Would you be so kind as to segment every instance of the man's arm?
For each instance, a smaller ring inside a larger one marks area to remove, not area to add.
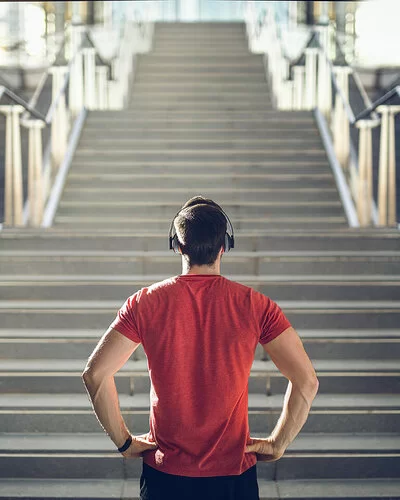
[[[82,376],[84,384],[96,415],[103,428],[119,449],[131,435],[121,414],[114,376],[125,363],[140,344],[132,341],[113,328],[109,328],[103,336],[89,358]],[[134,441],[127,451],[122,454],[126,456],[139,456],[141,452],[147,449],[156,449],[154,443],[148,442],[144,437],[132,437]]]
[[[273,340],[263,346],[265,350],[279,370],[289,381],[281,415],[271,435],[265,439],[252,439],[252,443],[246,447],[246,452],[256,452],[259,460],[266,461],[273,461],[278,459],[282,456],[289,445],[295,438],[303,426],[307,419],[312,402],[317,394],[319,383],[313,366],[304,348],[301,340],[294,328],[290,327]]]

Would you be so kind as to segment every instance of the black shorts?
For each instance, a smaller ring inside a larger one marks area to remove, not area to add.
[[[191,477],[168,474],[157,470],[143,463],[143,468],[140,480],[140,500],[233,500],[259,500],[259,492],[257,480],[256,464],[240,475],[228,476],[202,477]]]

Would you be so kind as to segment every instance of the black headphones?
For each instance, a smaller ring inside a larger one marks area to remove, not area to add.
[[[218,209],[224,216],[226,220],[227,224],[227,230],[225,234],[224,247],[224,252],[228,252],[230,249],[234,248],[234,233],[232,224],[229,218],[222,208],[216,203],[205,199],[201,199],[198,203],[181,208],[176,214],[173,219],[170,225],[169,234],[169,249],[173,250],[175,253],[179,253],[179,242],[174,226],[174,222],[177,216],[178,216],[182,209],[191,207],[197,204],[206,204],[214,207]]]

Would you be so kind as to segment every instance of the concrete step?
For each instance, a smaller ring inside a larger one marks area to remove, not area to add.
[[[393,359],[400,356],[400,330],[394,330],[325,330],[302,330],[298,331],[308,354],[313,359]],[[0,341],[2,356],[6,359],[61,359],[88,358],[104,331],[104,330],[34,330],[2,329],[0,333]],[[254,357],[258,360],[266,359],[265,351],[259,343]],[[144,350],[140,346],[134,353],[133,359],[145,359]]]
[[[132,95],[129,101],[129,107],[135,109],[143,107],[155,108],[174,107],[179,109],[184,108],[191,108],[195,111],[204,107],[207,109],[221,108],[234,109],[251,109],[255,107],[258,109],[263,108],[270,109],[272,106],[271,96],[266,92],[249,93],[225,93],[201,94],[197,93],[187,94],[180,93],[165,95],[161,93],[147,92],[140,91],[140,92],[133,91]]]
[[[137,128],[129,129],[129,137],[133,140],[161,140],[165,141],[178,139],[184,141],[192,140],[199,141],[218,140],[222,141],[226,140],[243,142],[249,139],[250,141],[261,140],[268,142],[273,140],[278,143],[286,140],[282,135],[283,130],[259,130],[253,131],[234,129],[188,130],[185,128],[177,128],[173,130],[169,128],[151,128],[145,129]],[[95,140],[99,141],[103,139],[111,140],[116,139],[129,140],[123,136],[127,133],[126,129],[115,127],[111,130],[104,128],[87,126],[82,134],[81,141]],[[321,142],[316,129],[310,128],[299,132],[295,141],[289,136],[287,140],[291,142],[295,143],[301,140]]]
[[[397,359],[370,360],[352,359],[341,360],[333,359],[314,359],[313,363],[320,382],[319,394],[327,396],[334,394],[395,394],[399,392],[400,386],[400,365]],[[14,359],[0,360],[0,386],[3,392],[21,394],[28,392],[32,394],[38,393],[65,394],[74,393],[85,394],[81,376],[88,359]],[[147,369],[147,359],[128,361],[115,377],[116,384],[119,394],[136,394],[142,403],[148,405],[148,395],[150,391],[150,382]],[[249,394],[256,393],[267,395],[283,395],[286,389],[287,381],[271,361],[265,361],[255,360],[249,378]],[[255,408],[253,403],[252,409],[262,411],[266,408]]]
[[[183,185],[179,176],[167,176],[163,179],[165,187],[152,188],[148,187],[155,177],[135,175],[135,187],[126,187],[122,188],[101,186],[96,187],[88,186],[88,181],[111,180],[116,176],[125,175],[127,179],[132,179],[133,175],[121,173],[123,169],[118,170],[115,166],[113,170],[114,174],[91,174],[88,170],[84,173],[70,174],[62,195],[62,203],[75,201],[94,202],[104,198],[107,193],[110,199],[118,199],[118,202],[131,202],[134,198],[135,202],[147,202],[162,194],[163,202],[167,204],[173,203],[184,193],[188,198],[191,192],[195,193],[207,191],[208,194],[218,190],[218,201],[222,204],[228,202],[228,197],[231,202],[249,203],[249,201],[275,203],[279,201],[283,204],[288,203],[295,203],[338,202],[339,198],[336,188],[317,189],[319,188],[280,189],[266,188],[247,188],[247,185],[260,185],[265,177],[260,176],[252,178],[243,177],[230,182],[223,183],[223,176],[214,176],[209,180],[214,182],[214,187],[207,189],[204,185],[199,183],[196,191],[183,187],[170,187],[176,179],[175,186]],[[192,180],[196,181],[201,176],[192,176]],[[225,187],[233,184],[239,187]],[[76,171],[83,171],[75,166]],[[240,188],[243,183],[246,187]],[[216,187],[221,184],[221,188]]]
[[[135,217],[143,217],[142,221],[145,224],[147,220],[155,222],[160,219],[164,220],[165,211],[169,204],[154,207],[151,202],[127,201],[112,201],[108,202],[79,200],[75,201],[61,201],[58,208],[57,213],[57,217],[68,216],[96,217],[100,216],[123,217],[128,213],[135,212]],[[229,213],[232,220],[239,219],[243,220],[255,218],[259,218],[261,225],[264,218],[268,219],[275,214],[279,216],[283,215],[288,216],[311,216],[315,214],[319,217],[325,216],[343,216],[344,212],[340,201],[326,201],[265,202],[261,201],[256,204],[231,207]],[[106,188],[106,183],[95,180],[92,185]],[[113,183],[114,192],[108,194],[112,196],[115,192],[117,196],[118,183]]]
[[[247,65],[253,63],[259,64],[262,63],[262,54],[254,54],[248,51],[245,55],[233,54],[222,54],[216,51],[212,54],[205,56],[196,55],[196,57],[178,52],[170,52],[164,55],[159,55],[156,50],[147,54],[138,56],[139,69],[141,64],[148,63],[146,64],[169,65],[173,66],[177,63],[179,64],[198,65],[219,64],[222,68],[226,65],[232,65],[242,64]]]
[[[172,179],[181,186],[185,184],[185,177],[190,181],[196,181],[210,179],[217,182],[224,178],[227,187],[231,188],[234,196],[238,191],[244,191],[243,187],[238,188],[236,184],[240,182],[242,187],[248,181],[265,178],[266,174],[278,175],[297,174],[301,171],[303,175],[332,173],[327,162],[316,159],[311,159],[306,162],[300,160],[283,162],[266,160],[261,162],[241,161],[219,161],[212,163],[203,162],[194,160],[190,161],[147,161],[136,161],[128,159],[113,162],[113,173],[126,174],[135,174],[138,181],[143,180],[153,179],[162,175],[166,180]],[[94,175],[112,175],[108,161],[85,159],[74,158],[67,180],[76,175],[88,173]],[[313,192],[313,188],[300,187],[290,190],[294,193],[299,192]],[[257,188],[264,191],[269,188],[260,188],[258,183]],[[222,189],[221,196],[227,195]]]
[[[2,478],[32,478],[87,479],[96,478],[107,479],[138,478],[141,472],[141,460],[125,460],[118,455],[112,442],[103,434],[52,434],[48,435],[34,434],[7,434],[0,437],[0,474]],[[258,462],[258,476],[264,479],[333,479],[396,478],[400,460],[400,438],[398,434],[369,436],[344,434],[311,436],[303,433],[291,445],[282,459],[272,463]]]
[[[58,328],[62,325],[66,325],[65,328],[106,328],[114,319],[118,309],[122,304],[122,299],[118,301],[54,301],[0,301],[0,323],[3,328],[46,328]],[[338,301],[279,301],[279,304],[283,309],[290,322],[299,329],[317,329],[329,327],[334,329],[349,328],[349,324],[354,329],[370,328],[394,329],[398,327],[400,319],[400,306],[398,302],[392,301]],[[136,290],[132,287],[131,294]]]
[[[243,72],[247,74],[265,76],[265,70],[261,59],[255,62],[253,61],[234,62],[236,61],[222,63],[209,60],[203,63],[199,63],[195,60],[191,62],[177,62],[170,65],[166,60],[163,64],[151,61],[143,60],[138,63],[137,71],[146,76],[147,72],[151,73],[158,72],[171,77],[179,78],[181,74],[190,75],[199,75],[201,79],[206,79],[208,74],[215,75],[222,75],[227,76],[231,74],[240,74]]]
[[[87,251],[73,250],[69,251],[60,249],[55,251],[16,250],[0,251],[0,275],[21,275],[56,274],[117,275],[145,275],[151,273],[173,275],[181,273],[181,262],[171,251]],[[319,274],[324,275],[327,280],[332,279],[341,274],[350,277],[356,274],[363,276],[381,275],[386,276],[395,275],[400,266],[400,252],[363,252],[359,255],[355,252],[315,252],[296,252],[278,255],[273,252],[245,252],[235,251],[224,255],[222,262],[222,274],[229,274],[268,275],[294,276]]]
[[[278,481],[258,479],[260,500],[278,500],[282,498],[293,500],[301,500],[308,498],[323,500],[328,499],[332,500],[347,499],[356,500],[360,499],[376,500],[381,498],[398,499],[398,491],[400,491],[400,481],[395,479],[333,480],[290,480]],[[80,480],[22,479],[1,479],[0,484],[0,498],[28,498],[36,500],[55,498],[66,500],[72,498],[90,500],[104,499],[139,500],[139,480],[103,480],[99,479],[93,480],[84,479]]]
[[[183,83],[172,84],[171,82],[160,83],[156,81],[145,85],[145,84],[135,81],[134,80],[132,87],[132,92],[135,93],[141,92],[150,93],[159,93],[165,96],[173,95],[179,93],[198,94],[198,93],[207,95],[216,93],[221,94],[240,93],[251,94],[259,92],[263,93],[266,92],[271,95],[267,82],[259,83],[261,82],[247,83],[233,82],[229,84],[226,84],[222,82],[199,82],[191,84]]]
[[[118,138],[113,137],[109,138],[92,138],[86,139],[82,138],[79,143],[79,150],[103,151],[116,150],[116,152],[123,152],[128,151],[133,153],[136,150],[144,150],[148,148],[165,151],[186,150],[211,151],[216,151],[229,149],[242,151],[243,150],[250,151],[263,149],[265,150],[270,149],[287,151],[288,147],[292,152],[306,152],[309,150],[323,152],[324,150],[319,137],[317,136],[306,138],[290,138],[286,141],[268,137],[260,138],[249,138],[243,137],[239,138],[209,139],[190,139],[176,138],[164,139],[160,137],[130,137],[126,131],[123,135]]]
[[[239,99],[229,99],[213,100],[205,99],[203,100],[194,98],[192,99],[162,99],[156,100],[142,99],[139,95],[137,99],[133,95],[130,100],[129,107],[132,111],[140,111],[144,112],[148,111],[159,112],[165,110],[172,113],[185,113],[189,114],[204,111],[229,113],[230,112],[241,111],[249,113],[253,111],[260,111],[273,109],[269,98],[258,100],[251,99],[247,100]]]
[[[132,118],[125,114],[121,116],[119,121],[116,116],[109,117],[104,111],[104,115],[93,117],[89,114],[85,126],[84,132],[104,130],[124,132],[128,129],[134,134],[142,132],[146,134],[155,131],[174,133],[180,131],[193,134],[199,137],[198,133],[211,133],[215,131],[226,133],[233,131],[244,134],[262,134],[270,136],[276,134],[281,138],[283,133],[292,136],[296,133],[302,135],[311,131],[318,134],[313,121],[308,118],[295,119],[294,123],[286,118],[278,121],[267,116],[263,117],[258,116],[253,119],[236,119],[226,116],[219,115],[210,120],[206,116],[194,118],[189,116],[179,118],[169,113],[162,113],[159,119],[152,118],[153,112],[140,118],[136,117]]]
[[[259,121],[267,122],[269,119],[277,129],[283,125],[289,123],[291,127],[301,124],[305,124],[315,126],[315,121],[313,115],[309,112],[278,112],[272,109],[254,111],[253,113],[239,110],[227,110],[223,112],[219,111],[211,111],[203,108],[203,110],[193,111],[180,111],[176,110],[172,115],[169,110],[159,111],[149,111],[141,115],[147,120],[151,118],[161,121],[166,118],[169,120],[178,118],[196,122],[205,119],[208,124],[215,124],[221,121],[228,122],[226,121],[236,122],[241,119],[253,124]],[[130,119],[133,125],[137,124],[137,120],[140,119],[140,114],[136,110],[127,109],[122,111],[91,111],[89,116],[93,121],[110,120],[114,119],[121,125],[125,120]]]
[[[235,230],[235,248],[230,255],[234,255],[235,251],[273,251],[277,252],[288,251],[292,252],[305,251],[361,251],[393,251],[398,252],[400,248],[400,234],[398,230],[384,229],[355,229],[349,228],[316,230],[312,227],[306,231],[295,229],[289,229],[281,228],[264,232],[259,229],[257,232]],[[92,228],[81,230],[75,227],[68,231],[63,228],[52,227],[47,229],[25,228],[21,229],[5,228],[0,232],[1,250],[77,250],[106,250],[125,249],[131,251],[168,251],[168,228],[164,228],[166,233],[141,231],[133,232],[126,229],[119,231],[112,230],[103,227],[96,230]]]
[[[140,232],[146,229],[150,233],[157,231],[165,231],[166,227],[164,222],[154,221],[132,221],[132,218],[110,217],[99,219],[95,217],[71,216],[56,216],[54,225],[66,231],[78,228],[83,231],[88,231],[91,229],[103,229],[106,227],[116,230],[129,230],[133,232]],[[253,221],[248,219],[240,221],[234,221],[236,229],[246,228],[247,230],[256,232],[263,231],[285,227],[285,229],[301,229],[306,231],[311,228],[322,230],[328,228],[334,229],[347,227],[347,220],[343,217],[290,217],[278,217],[275,216],[271,219],[263,220],[261,224],[258,219]]]
[[[400,276],[361,275],[345,276],[337,275],[329,277],[325,275],[292,275],[253,276],[233,274],[226,277],[251,287],[272,298],[279,301],[347,301],[350,308],[352,302],[365,301],[378,301],[400,301]],[[52,300],[84,300],[91,296],[95,301],[112,300],[116,298],[130,295],[133,288],[138,289],[170,276],[165,273],[159,275],[149,274],[145,276],[129,274],[115,274],[107,275],[103,273],[94,275],[54,275],[50,274],[30,275],[1,275],[0,288],[0,297],[7,297],[1,303],[4,308],[7,301]]]
[[[205,168],[209,167],[215,162],[227,161],[234,160],[243,162],[248,164],[252,162],[256,164],[263,161],[278,162],[281,155],[283,163],[291,161],[295,163],[300,155],[302,161],[306,161],[309,159],[314,162],[323,163],[327,162],[325,151],[312,149],[301,151],[284,151],[277,149],[272,150],[267,148],[256,150],[245,150],[231,149],[210,151],[186,150],[181,149],[173,150],[153,150],[150,148],[142,150],[120,150],[99,152],[92,148],[79,148],[74,157],[74,163],[91,162],[98,160],[102,162],[109,162],[110,165],[117,164],[122,161],[128,161],[134,158],[136,162],[147,163],[161,162],[163,159],[167,162],[182,162],[186,160],[189,162],[203,162]],[[297,177],[302,178],[310,178],[310,175],[304,174],[297,172]],[[333,183],[333,174],[330,175]]]
[[[135,81],[139,83],[152,83],[156,81],[161,84],[166,83],[166,82],[175,84],[183,83],[192,84],[190,83],[206,82],[215,83],[220,82],[228,84],[231,83],[243,83],[247,82],[256,83],[266,83],[266,77],[264,72],[259,70],[250,72],[245,71],[239,72],[231,72],[227,73],[223,72],[219,72],[196,73],[192,72],[169,73],[158,71],[158,67],[153,69],[140,72],[135,76]]]
[[[99,423],[93,413],[92,407],[84,390],[80,387],[78,393],[51,393],[9,394],[1,395],[0,423],[3,429],[13,433],[52,433],[99,432]],[[398,395],[384,394],[320,394],[315,400],[304,428],[301,432],[330,434],[339,432],[372,433],[388,434],[398,432],[400,420],[400,403]],[[272,431],[282,410],[283,394],[268,396],[264,393],[249,393],[249,423],[252,433],[266,433]],[[142,393],[132,395],[121,393],[119,397],[121,412],[130,430],[135,433],[145,433],[149,417],[149,395]]]

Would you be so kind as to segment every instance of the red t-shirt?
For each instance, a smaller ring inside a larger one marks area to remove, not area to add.
[[[141,289],[126,299],[110,326],[137,343],[142,343],[147,359],[151,383],[150,400],[150,439],[158,444],[158,449],[144,453],[144,462],[156,469],[171,474],[196,477],[241,474],[256,463],[256,454],[244,454],[245,446],[250,440],[248,417],[248,380],[258,342],[264,344],[274,339],[291,325],[279,307],[273,300],[249,287],[230,280],[220,275],[193,275],[176,276]]]

